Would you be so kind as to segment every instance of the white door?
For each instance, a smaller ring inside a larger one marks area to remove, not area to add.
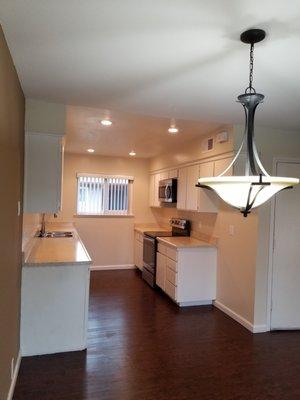
[[[275,206],[274,245],[273,258],[272,300],[271,323],[271,329],[300,329],[300,189],[299,185],[292,189],[288,189],[283,191],[276,196]],[[300,163],[284,162],[277,163],[276,175],[280,176],[295,177],[300,177]]]

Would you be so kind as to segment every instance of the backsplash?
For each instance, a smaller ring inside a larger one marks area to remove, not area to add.
[[[159,225],[164,226],[169,225],[169,220],[173,217],[177,217],[186,219],[190,220],[191,224],[191,236],[203,240],[211,242],[215,242],[217,238],[218,226],[218,214],[214,213],[202,213],[177,210],[176,208],[166,207],[160,208],[152,208],[152,212],[156,220]]]

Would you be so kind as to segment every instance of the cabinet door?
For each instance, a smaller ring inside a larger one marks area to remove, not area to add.
[[[227,157],[229,158],[226,158],[215,161],[214,166],[214,176],[218,176],[219,175],[228,167],[232,160],[232,157]],[[232,167],[223,175],[226,176],[232,176],[233,172],[233,168]]]
[[[149,206],[152,207],[154,206],[155,183],[155,175],[151,174],[149,178]]]
[[[165,290],[166,272],[166,256],[163,255],[158,252],[157,251],[157,256],[156,275],[156,284],[163,290]]]
[[[63,154],[62,140],[61,136],[55,135],[26,133],[25,144],[25,168],[24,191],[24,211],[30,213],[55,213],[61,209],[62,166]]]
[[[198,202],[199,190],[200,189],[195,186],[197,184],[199,176],[199,165],[197,164],[198,165],[194,165],[187,167],[187,183],[186,204],[186,209],[192,211],[197,211],[198,209]]]
[[[218,212],[218,200],[219,202],[217,195],[211,191],[207,189],[202,188],[198,188],[198,211],[201,212],[207,212],[214,213]],[[200,164],[200,177],[210,177],[214,176],[214,162],[207,162]]]
[[[186,205],[187,185],[187,167],[183,168],[178,169],[178,174],[177,193],[177,208],[185,210],[186,209]]]
[[[159,195],[158,190],[159,192],[159,187],[160,175],[159,173],[154,175],[154,207],[158,207],[160,206]]]

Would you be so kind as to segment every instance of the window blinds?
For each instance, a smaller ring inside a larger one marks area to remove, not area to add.
[[[77,214],[96,214],[121,215],[128,214],[129,204],[129,178],[121,177],[116,177],[89,175],[79,174],[78,179]]]

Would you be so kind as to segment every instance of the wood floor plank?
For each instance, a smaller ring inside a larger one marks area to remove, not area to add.
[[[142,281],[138,272],[131,270],[122,271],[96,271],[91,273],[91,291],[89,315],[88,346],[87,351],[23,358],[13,400],[282,400],[300,400],[300,332],[277,332],[253,335],[220,311],[210,306],[194,307],[180,309],[162,293],[155,291]]]

